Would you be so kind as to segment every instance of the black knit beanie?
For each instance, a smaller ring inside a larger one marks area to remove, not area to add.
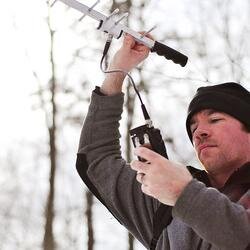
[[[243,87],[239,84],[232,82],[225,83],[211,86],[203,87],[198,88],[196,93],[190,104],[188,109],[188,113],[186,121],[186,127],[188,135],[192,143],[192,134],[190,128],[190,121],[193,115],[198,112],[205,109],[214,109],[214,110],[226,113],[232,116],[246,125],[250,127],[250,92]]]

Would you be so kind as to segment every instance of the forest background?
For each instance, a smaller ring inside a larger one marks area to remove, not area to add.
[[[0,249],[5,250],[21,249],[58,250],[80,249],[97,250],[105,249],[126,250],[137,250],[144,249],[106,210],[87,190],[74,168],[81,127],[86,115],[92,89],[103,81],[104,76],[99,67],[103,47],[106,39],[105,35],[96,30],[98,23],[92,19],[87,17],[80,22],[81,13],[66,7],[59,0],[51,10],[46,0],[13,0],[1,2],[0,15],[1,44],[0,49],[1,79],[0,86],[0,112],[1,116],[0,135],[0,222]],[[133,0],[128,1],[116,0],[103,0],[95,9],[108,15],[117,7],[122,13],[129,12],[129,18],[123,22],[136,31],[147,30],[156,24],[157,28],[151,33],[157,40],[186,54],[189,58],[188,65],[184,68],[152,53],[149,58],[132,73],[156,127],[160,127],[171,159],[200,168],[185,131],[185,118],[188,103],[199,86],[235,81],[250,89],[250,72],[249,68],[250,54],[250,2],[246,0]],[[128,130],[144,123],[138,99],[128,82],[124,87],[125,95],[124,114],[121,122],[122,146],[125,158],[129,161],[133,158]],[[114,40],[108,59],[121,44],[121,40]],[[91,7],[94,0],[81,1]]]

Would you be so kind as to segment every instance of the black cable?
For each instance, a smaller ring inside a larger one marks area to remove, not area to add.
[[[107,70],[103,68],[103,62],[107,54],[111,44],[113,37],[112,35],[108,35],[108,38],[105,44],[103,52],[103,55],[100,62],[100,68],[102,72],[106,74],[109,73],[122,73],[129,77],[130,82],[132,85],[136,93],[139,98],[140,101],[143,114],[143,115],[145,119],[148,123],[152,123],[150,117],[144,104],[138,90],[137,89],[134,81],[131,75],[127,72],[123,70],[119,69],[111,70]]]

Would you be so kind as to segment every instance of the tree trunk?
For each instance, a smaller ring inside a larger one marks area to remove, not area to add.
[[[53,232],[54,211],[54,207],[55,189],[55,184],[56,164],[56,157],[55,136],[55,128],[53,128],[49,130],[50,134],[50,163],[51,169],[50,173],[49,186],[49,191],[47,201],[45,217],[46,218],[45,229],[43,245],[43,249],[46,250],[54,250],[55,248],[55,244]]]
[[[57,108],[55,100],[56,90],[55,68],[54,55],[53,56],[54,48],[54,32],[51,28],[50,23],[50,13],[48,16],[48,25],[50,34],[51,44],[50,56],[51,68],[51,73],[52,71],[51,78],[49,84],[49,88],[51,96],[50,104],[52,108],[50,113],[47,113],[47,125],[49,137],[49,153],[50,165],[49,188],[48,195],[45,214],[46,223],[45,221],[45,229],[43,243],[43,250],[54,250],[56,249],[54,236],[53,232],[54,212],[55,188],[55,181],[57,164],[56,160],[57,156],[56,141],[56,134],[57,128],[56,124]]]
[[[92,211],[93,203],[93,196],[91,192],[90,191],[86,191],[86,197],[87,205],[85,213],[87,219],[88,237],[88,243],[87,241],[88,248],[86,249],[90,250],[93,250],[94,248],[94,238],[93,221],[93,215]]]

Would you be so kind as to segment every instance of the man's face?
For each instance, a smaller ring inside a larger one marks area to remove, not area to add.
[[[192,139],[198,158],[204,166],[206,170],[212,174],[217,174],[226,171],[234,170],[238,168],[243,164],[250,160],[250,133],[244,130],[243,125],[238,120],[227,114],[209,109],[205,109],[195,114],[192,118],[190,123],[190,127],[192,134]]]

